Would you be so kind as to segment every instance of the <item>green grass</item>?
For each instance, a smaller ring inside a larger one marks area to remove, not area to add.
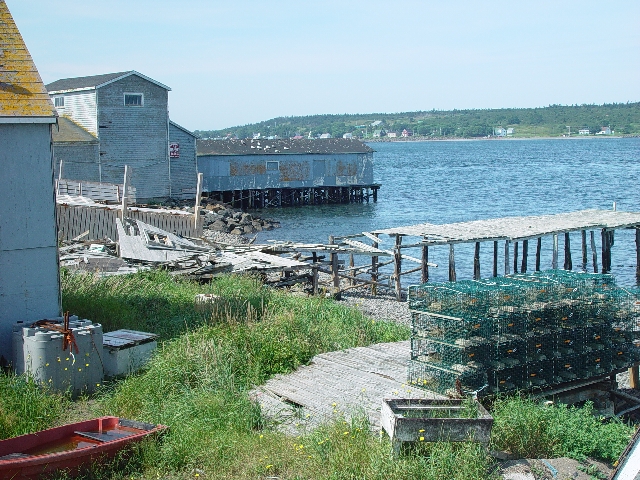
[[[274,431],[248,396],[248,391],[275,374],[290,372],[321,352],[409,338],[409,329],[396,323],[376,322],[329,299],[296,297],[263,287],[255,278],[225,277],[206,285],[183,281],[162,272],[146,272],[140,274],[107,278],[62,274],[64,309],[103,324],[106,330],[129,328],[160,333],[162,340],[157,352],[143,372],[105,385],[93,400],[70,403],[59,395],[39,390],[28,378],[0,376],[0,432],[3,438],[78,418],[108,414],[168,425],[170,429],[160,442],[148,442],[137,448],[123,468],[122,462],[94,468],[86,478],[252,478],[278,477],[282,479],[495,479],[493,463],[481,446],[471,443],[418,444],[395,459],[387,438],[371,432],[365,416],[354,414],[351,421],[339,416],[297,439]],[[614,459],[625,446],[632,429],[618,422],[604,424],[592,417],[590,409],[543,408],[528,399],[499,399],[495,405],[494,446],[527,456],[589,455],[605,459]],[[218,294],[224,299],[206,313],[194,309],[194,296],[199,293]]]
[[[616,419],[608,421],[594,416],[593,406],[590,402],[579,408],[556,405],[546,406],[529,398],[513,397],[505,397],[497,400],[493,407],[494,424],[492,434],[492,442],[495,448],[508,451],[519,456],[531,458],[549,458],[566,456],[579,460],[590,457],[611,462],[617,460],[632,436],[634,428]]]
[[[31,378],[24,376],[5,375],[0,373],[0,439],[16,436],[51,427],[62,415],[65,407],[69,405],[67,398],[62,395],[40,388]]]

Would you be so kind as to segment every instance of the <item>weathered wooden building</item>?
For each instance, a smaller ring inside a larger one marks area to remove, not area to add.
[[[373,183],[373,150],[359,140],[340,139],[295,139],[197,140],[198,169],[204,176],[203,190],[213,197],[243,207],[255,207],[368,201],[370,197],[377,201],[377,191],[380,185]]]
[[[60,316],[60,295],[51,140],[51,130],[57,119],[56,111],[4,0],[0,0],[0,47],[2,67],[0,89],[0,163],[2,170],[0,177],[0,203],[2,210],[0,217],[0,363],[4,364],[11,360],[12,326],[16,321],[31,321]]]
[[[136,188],[138,199],[145,199],[192,196],[196,186],[197,173],[195,150],[192,146],[196,136],[169,120],[168,111],[168,86],[134,71],[129,71],[93,76],[63,79],[46,86],[60,116],[70,119],[73,123],[61,123],[61,131],[54,134],[54,149],[57,168],[62,160],[64,178],[112,183],[122,183],[124,166],[128,164],[132,171],[131,184]],[[92,140],[86,135],[80,135],[77,129],[82,129],[98,141],[98,154],[96,158]]]

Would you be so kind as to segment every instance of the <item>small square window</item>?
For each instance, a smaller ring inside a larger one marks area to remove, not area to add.
[[[125,93],[124,96],[124,105],[127,106],[143,106],[143,94],[139,93]]]
[[[64,107],[65,105],[65,101],[64,103],[65,97],[55,97],[54,100],[54,106],[57,107]]]
[[[275,172],[279,171],[279,162],[277,161],[267,161],[266,164],[266,170],[269,172]]]

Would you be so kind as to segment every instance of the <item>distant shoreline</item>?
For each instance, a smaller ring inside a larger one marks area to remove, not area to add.
[[[405,142],[423,142],[446,141],[517,141],[540,140],[593,140],[605,138],[613,138],[617,139],[626,138],[639,138],[640,136],[636,135],[588,135],[574,135],[570,136],[545,136],[523,137],[515,137],[511,136],[507,137],[442,137],[417,136],[389,138],[383,137],[380,138],[362,139],[363,143],[382,143]]]

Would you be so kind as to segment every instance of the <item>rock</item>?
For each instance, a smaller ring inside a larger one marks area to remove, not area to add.
[[[247,224],[252,222],[253,220],[253,218],[251,214],[245,213],[241,215],[241,223],[243,224]]]
[[[216,207],[212,204],[207,204],[209,205],[206,205],[205,209],[209,211],[213,211],[215,208]]]
[[[234,228],[234,229],[230,231],[231,234],[236,235],[242,235],[244,232],[238,228]]]
[[[247,225],[243,227],[244,233],[246,234],[250,233],[254,233],[255,231],[254,227],[250,225]]]

